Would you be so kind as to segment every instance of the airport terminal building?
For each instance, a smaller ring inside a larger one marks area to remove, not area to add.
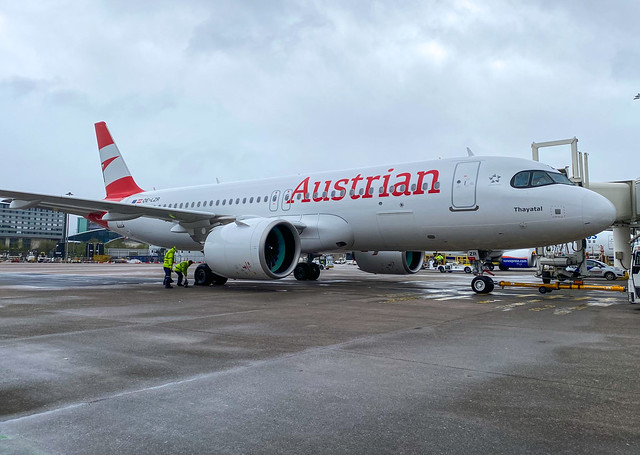
[[[64,239],[66,217],[64,213],[40,208],[20,209],[9,209],[9,204],[5,203],[0,203],[0,249],[13,248],[37,248],[42,240],[52,240],[58,242]]]

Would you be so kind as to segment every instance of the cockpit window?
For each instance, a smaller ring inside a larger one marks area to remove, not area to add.
[[[549,172],[550,177],[554,180],[555,183],[571,185],[573,185],[573,181],[572,183],[567,176],[561,173],[555,173]]]
[[[554,183],[550,176],[546,172],[542,171],[532,171],[531,186],[535,187],[539,186],[548,185]]]
[[[528,171],[524,171],[518,173],[512,178],[511,185],[516,188],[525,188],[529,187],[529,183],[531,174],[532,173]]]
[[[554,184],[563,184],[574,185],[564,174],[540,170],[532,170],[530,171],[521,171],[514,175],[511,180],[511,186],[515,188],[527,188],[536,187]]]

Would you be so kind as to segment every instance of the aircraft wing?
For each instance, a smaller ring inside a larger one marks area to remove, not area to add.
[[[185,225],[207,221],[210,225],[219,223],[224,224],[234,221],[237,217],[226,215],[222,215],[209,212],[152,206],[141,203],[126,203],[103,200],[86,199],[63,195],[59,196],[6,190],[0,189],[0,196],[5,198],[4,202],[10,202],[10,208],[21,209],[36,207],[55,210],[86,217],[90,214],[103,213],[102,221],[124,221],[142,217],[146,217],[175,222]]]

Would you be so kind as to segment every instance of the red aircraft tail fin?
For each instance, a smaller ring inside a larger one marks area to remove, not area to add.
[[[96,133],[102,168],[107,200],[119,200],[132,195],[144,192],[136,183],[131,174],[117,146],[113,140],[105,122],[97,122],[95,126]]]

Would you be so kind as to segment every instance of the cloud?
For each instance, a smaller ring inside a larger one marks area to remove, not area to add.
[[[52,178],[30,180],[13,171],[1,184],[10,188],[67,191],[71,183],[100,197],[102,190],[92,123],[105,119],[132,169],[143,187],[195,184],[298,173],[325,169],[464,155],[468,145],[477,153],[530,157],[530,142],[578,136],[601,180],[634,178],[640,170],[618,164],[631,160],[635,149],[639,103],[631,102],[637,87],[639,32],[634,23],[634,8],[626,3],[564,2],[457,1],[453,2],[298,2],[281,0],[273,2],[194,1],[177,5],[172,2],[102,2],[49,4],[29,1],[4,4],[0,11],[0,88],[0,149],[4,162],[18,169],[29,161],[29,174],[56,175]]]

